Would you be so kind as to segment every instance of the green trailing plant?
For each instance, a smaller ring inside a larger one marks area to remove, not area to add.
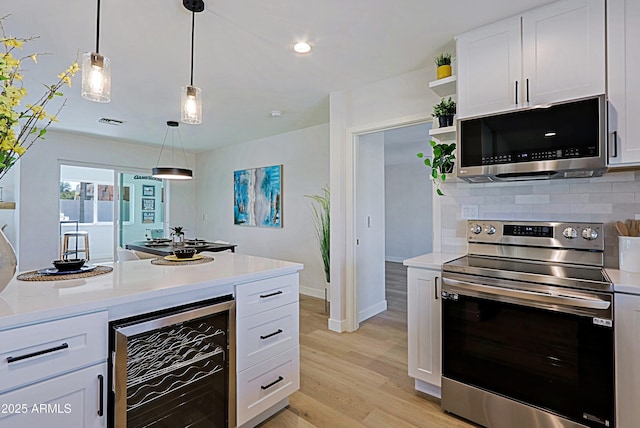
[[[317,195],[304,195],[313,201],[311,205],[315,230],[319,245],[320,253],[322,258],[326,282],[330,282],[330,189],[326,184],[322,189],[321,194]]]
[[[432,116],[437,118],[447,116],[454,116],[456,113],[456,105],[455,100],[454,102],[450,96],[446,101],[443,97],[439,103],[435,105],[434,104]]]
[[[421,152],[417,154],[417,157],[423,159],[424,164],[431,169],[431,178],[436,187],[436,193],[442,197],[444,194],[439,187],[440,183],[446,181],[446,174],[452,172],[454,165],[456,144],[438,143],[432,139],[430,143],[433,155],[431,159],[425,154]]]
[[[437,66],[450,65],[451,65],[451,53],[445,51],[436,57],[435,57],[434,61]]]

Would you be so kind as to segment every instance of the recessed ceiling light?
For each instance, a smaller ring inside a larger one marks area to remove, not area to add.
[[[556,132],[550,131],[552,132],[548,132],[543,135],[547,138],[553,137],[557,135]]]
[[[309,43],[305,42],[298,42],[293,45],[293,49],[296,53],[305,54],[311,51],[311,46]]]
[[[283,111],[279,110],[272,110],[270,114],[271,114],[272,117],[281,117],[283,115]]]

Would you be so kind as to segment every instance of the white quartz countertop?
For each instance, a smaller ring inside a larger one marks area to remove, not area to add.
[[[461,257],[466,255],[462,253],[458,254],[454,253],[444,253],[437,252],[433,253],[430,253],[404,260],[403,263],[405,266],[440,270],[442,266],[442,264]]]
[[[143,304],[148,299],[178,295],[182,293],[203,291],[210,292],[215,286],[219,296],[233,291],[233,285],[296,272],[303,268],[303,264],[226,252],[213,254],[214,261],[195,265],[174,266],[152,265],[150,259],[112,263],[113,269],[111,273],[75,280],[45,281],[20,281],[14,278],[4,291],[0,292],[0,330],[14,326],[77,313],[97,311],[120,305],[135,303]]]
[[[606,268],[606,272],[614,285],[614,292],[619,293],[625,293],[629,294],[640,295],[640,273],[629,272]]]

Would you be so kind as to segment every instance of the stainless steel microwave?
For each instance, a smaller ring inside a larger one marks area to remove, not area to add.
[[[525,108],[497,114],[462,119],[458,121],[457,154],[457,175],[460,179],[471,182],[507,181],[601,176],[607,169],[607,108],[605,95],[547,105]]]

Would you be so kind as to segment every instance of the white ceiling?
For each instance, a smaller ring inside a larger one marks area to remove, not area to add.
[[[412,0],[205,0],[206,10],[196,15],[194,84],[203,90],[203,123],[199,125],[181,125],[179,130],[186,150],[197,152],[328,122],[329,115],[328,98],[330,92],[353,88],[428,66],[444,46],[451,45],[456,34],[549,2],[545,0],[460,0],[448,1]],[[63,90],[68,101],[54,129],[112,137],[147,144],[162,144],[167,120],[179,120],[180,87],[189,83],[191,15],[182,5],[182,0],[102,0],[100,51],[112,61],[112,102],[107,104],[93,103],[80,98],[80,73],[74,79],[73,87]],[[45,52],[52,55],[41,56],[37,65],[28,64],[25,82],[32,96],[39,95],[39,83],[49,83],[81,53],[95,49],[96,0],[4,0],[0,15],[10,14],[3,23],[7,34],[21,37],[41,36],[25,46],[24,53]],[[305,56],[295,56],[290,44],[301,39],[309,40],[314,50]],[[125,120],[121,127],[97,123],[101,117]],[[275,109],[284,111],[283,117],[272,118],[269,113]]]

